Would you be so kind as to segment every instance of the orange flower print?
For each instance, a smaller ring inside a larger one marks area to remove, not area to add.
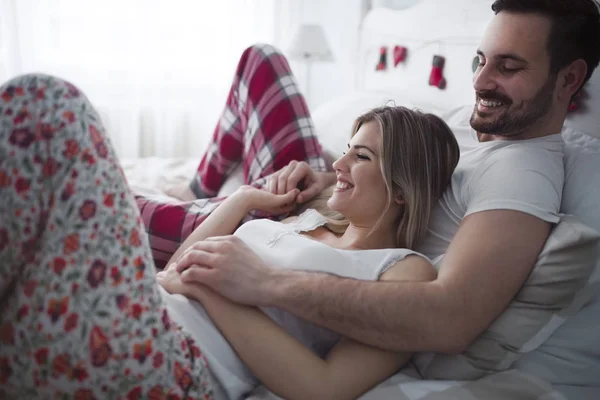
[[[192,379],[189,371],[184,368],[180,363],[176,361],[174,371],[175,379],[177,383],[184,391],[188,389],[192,384]]]
[[[51,368],[52,370],[52,374],[54,377],[58,377],[69,372],[71,369],[71,360],[69,354],[65,353],[58,355],[53,359]]]
[[[92,288],[96,288],[104,281],[106,274],[107,267],[105,263],[99,260],[95,260],[89,270],[87,277],[88,282]]]
[[[147,340],[143,343],[135,343],[134,346],[134,355],[133,357],[141,364],[143,364],[148,356],[152,353],[152,342],[149,338],[149,340]]]
[[[93,366],[98,367],[104,366],[108,361],[112,354],[112,350],[110,346],[106,337],[98,326],[95,326],[92,330],[90,334],[90,349],[92,364]]]
[[[161,386],[157,385],[153,387],[152,387],[150,391],[148,392],[147,397],[150,400],[164,400],[165,398],[165,389]]]
[[[0,326],[0,343],[7,345],[13,345],[14,343],[14,328],[12,324],[8,322],[5,322],[4,324]]]
[[[51,320],[54,324],[62,315],[67,314],[69,301],[69,297],[64,297],[60,299],[51,298],[48,305],[47,312]]]
[[[112,286],[115,287],[122,283],[124,279],[122,274],[121,273],[119,268],[115,266],[114,265],[111,269],[110,276],[112,278],[113,282],[112,281]]]
[[[79,389],[75,392],[74,396],[75,400],[95,400],[92,390],[88,389]]]
[[[89,133],[93,143],[96,145],[99,143],[100,143],[103,141],[101,133],[98,130],[94,125],[90,125],[89,128]]]
[[[45,365],[48,361],[48,356],[49,352],[48,348],[42,348],[38,350],[34,353],[34,357],[38,365]]]
[[[10,89],[12,88],[10,86],[8,89],[3,92],[1,96],[2,100],[3,100],[8,103],[9,102],[12,100],[13,95]]]
[[[12,374],[12,369],[10,365],[9,359],[6,357],[0,357],[0,384],[6,384],[8,380]]]
[[[133,229],[130,236],[130,245],[134,247],[138,247],[142,245],[141,244],[139,232],[137,229]]]
[[[79,143],[75,140],[74,139],[70,139],[65,142],[65,147],[63,151],[63,156],[69,159],[72,159],[78,155],[80,151]]]
[[[66,111],[64,111],[62,115],[65,120],[69,123],[72,123],[76,121],[75,115],[72,111],[68,110]]]
[[[63,248],[63,252],[66,256],[73,253],[79,249],[79,234],[75,233],[68,236],[67,237],[64,241]]]
[[[78,314],[74,313],[72,313],[65,319],[64,329],[67,333],[73,330],[77,326],[78,318]]]
[[[3,170],[0,170],[0,188],[4,188],[10,186],[12,182],[12,178]]]
[[[82,220],[86,221],[91,218],[93,218],[96,212],[96,203],[92,200],[86,200],[82,205],[79,210],[79,214]]]
[[[136,280],[142,280],[144,276],[145,264],[141,256],[140,256],[135,259],[134,260],[134,266],[136,270]]]

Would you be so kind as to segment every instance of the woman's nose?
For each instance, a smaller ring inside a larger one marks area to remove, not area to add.
[[[347,163],[345,159],[347,155],[347,153],[345,153],[332,163],[333,169],[337,171],[342,171],[346,169],[347,169]]]

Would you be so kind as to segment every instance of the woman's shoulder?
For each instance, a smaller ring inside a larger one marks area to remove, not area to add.
[[[380,280],[405,281],[429,281],[434,280],[437,276],[437,272],[429,259],[420,253],[406,249],[398,249],[397,253],[403,253],[401,257],[395,260],[380,276]]]

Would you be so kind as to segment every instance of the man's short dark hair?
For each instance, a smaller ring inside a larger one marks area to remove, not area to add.
[[[552,25],[548,40],[548,49],[550,57],[550,67],[553,74],[578,59],[582,59],[587,63],[588,71],[584,83],[588,81],[600,60],[600,12],[597,3],[593,0],[496,0],[492,6],[492,10],[497,14],[502,11],[521,13],[534,13],[551,18]]]

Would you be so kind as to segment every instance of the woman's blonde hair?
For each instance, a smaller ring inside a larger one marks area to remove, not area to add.
[[[396,195],[400,194],[405,201],[404,210],[397,222],[396,245],[401,248],[415,249],[425,237],[433,208],[448,186],[453,172],[459,160],[459,147],[454,135],[446,123],[435,115],[399,106],[384,106],[370,111],[357,118],[352,129],[353,137],[364,123],[374,121],[379,125],[382,136],[380,154],[380,166],[387,190],[387,198],[386,207],[373,230],[380,226],[385,215],[393,203]],[[350,223],[343,215],[330,209],[326,204],[333,192],[332,185],[302,208],[314,208],[328,219],[327,228],[333,232],[340,234],[344,232]]]

